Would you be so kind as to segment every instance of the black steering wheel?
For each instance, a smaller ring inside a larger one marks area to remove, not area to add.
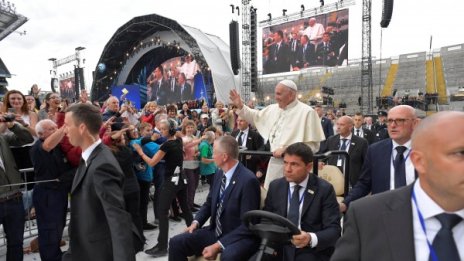
[[[244,214],[243,219],[244,223],[251,231],[259,236],[263,240],[267,242],[283,243],[287,242],[291,239],[293,235],[297,235],[301,233],[297,226],[296,226],[290,221],[286,218],[274,213],[266,211],[260,210],[251,210]]]

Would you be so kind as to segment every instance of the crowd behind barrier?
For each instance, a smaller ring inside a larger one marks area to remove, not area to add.
[[[169,220],[174,221],[185,219],[187,226],[196,222],[195,213],[202,211],[200,202],[194,201],[199,182],[219,189],[217,174],[223,167],[214,142],[224,136],[232,136],[240,148],[239,161],[259,180],[259,184],[263,187],[271,166],[268,158],[285,158],[285,150],[272,149],[273,135],[282,135],[285,129],[278,130],[273,126],[267,138],[261,136],[259,123],[244,120],[249,117],[243,114],[243,104],[228,105],[218,101],[212,109],[198,101],[159,106],[154,102],[149,102],[139,112],[126,101],[120,101],[112,95],[100,108],[103,121],[99,134],[101,141],[110,148],[124,171],[125,181],[121,188],[124,192],[125,209],[131,216],[131,222],[141,236],[142,246],[134,244],[134,252],[143,250],[143,231],[160,229],[158,244],[147,250],[146,254],[156,257],[166,255],[168,240],[176,235],[168,235]],[[393,189],[411,183],[415,178],[406,177],[406,182],[386,186],[379,191],[374,176],[368,180],[365,176],[368,168],[379,152],[372,153],[385,144],[409,144],[414,126],[418,123],[413,109],[424,105],[422,100],[407,97],[402,100],[403,105],[396,106],[390,112],[380,111],[376,120],[358,113],[351,117],[345,116],[342,109],[337,111],[319,106],[315,107],[318,117],[316,123],[327,140],[336,139],[335,147],[329,148],[336,160],[327,160],[312,167],[315,174],[326,164],[335,165],[344,174],[343,191],[339,211],[345,211],[350,202],[370,192],[376,193]],[[38,184],[63,183],[63,176],[36,180],[38,170],[33,168],[37,163],[29,157],[30,148],[38,139],[45,150],[59,148],[60,158],[74,170],[78,167],[81,151],[69,142],[64,121],[66,108],[71,105],[62,101],[57,93],[48,93],[43,101],[36,99],[30,102],[18,91],[8,91],[1,114],[2,122],[12,113],[14,121],[7,126],[11,129],[20,128],[36,140],[22,147],[12,149],[22,180],[13,184],[0,184],[0,187],[16,187],[20,185],[24,200],[25,219],[24,238],[38,237],[37,223],[32,215],[34,207],[32,203],[34,186]],[[359,137],[369,143],[367,155],[362,154],[361,163],[352,161],[359,158],[352,151],[360,142],[354,142]],[[40,121],[46,119],[53,121],[56,127],[50,134],[44,135],[45,129],[38,127]],[[147,220],[147,206],[152,200],[154,207],[154,220]],[[7,123],[0,123],[1,136],[11,135],[11,131],[2,126]],[[84,91],[76,104],[90,103]],[[350,174],[350,164],[361,164],[362,168]],[[326,153],[324,142],[311,150]],[[357,177],[364,183],[350,181],[350,175]],[[218,249],[206,250],[208,255],[220,251],[223,246]],[[1,248],[7,245],[6,237],[2,236]],[[173,193],[170,197],[160,192],[164,189]],[[330,153],[316,155],[317,163],[322,155],[328,157]],[[173,183],[172,190],[165,187],[166,182]],[[174,155],[183,155],[176,158],[176,166],[172,165]],[[152,197],[149,191],[153,185],[156,191]],[[312,246],[313,235],[310,235],[308,245]],[[326,246],[332,249],[325,253],[332,253],[334,245]],[[396,164],[396,156],[390,156],[394,160],[392,164]],[[387,102],[388,108],[396,104]],[[412,163],[402,163],[410,168]],[[280,177],[287,172],[283,168]],[[229,240],[223,239],[225,244],[229,244]],[[405,157],[403,161],[408,162],[409,158]],[[74,179],[71,173],[68,179]],[[31,97],[38,97],[33,92]],[[380,106],[385,102],[379,100]],[[351,187],[355,192],[350,194]]]

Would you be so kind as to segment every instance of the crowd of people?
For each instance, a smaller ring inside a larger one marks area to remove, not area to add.
[[[287,218],[301,231],[286,244],[272,245],[264,260],[407,260],[428,260],[428,249],[439,260],[458,260],[464,256],[464,223],[462,156],[464,141],[461,137],[464,115],[460,112],[442,112],[421,121],[412,106],[400,105],[386,111],[379,111],[376,121],[359,113],[349,116],[317,105],[313,108],[297,99],[298,88],[293,81],[283,80],[275,86],[275,103],[260,110],[247,106],[235,90],[230,91],[230,105],[218,101],[213,109],[204,104],[200,110],[192,110],[186,102],[180,108],[175,104],[160,105],[155,101],[148,102],[141,111],[129,111],[128,105],[111,95],[101,107],[89,102],[86,92],[81,92],[81,99],[73,105],[62,102],[59,93],[49,93],[42,102],[37,99],[37,85],[28,96],[11,89],[5,96],[0,117],[0,178],[0,221],[7,237],[7,260],[23,260],[24,208],[19,187],[21,180],[10,146],[29,146],[35,179],[33,202],[37,217],[39,250],[42,260],[135,260],[135,254],[144,249],[145,239],[143,231],[159,229],[157,243],[144,252],[153,257],[169,256],[169,260],[179,261],[194,255],[214,259],[220,254],[222,260],[246,260],[254,255],[260,242],[242,222],[243,213],[261,208]],[[314,154],[343,149],[349,154],[350,168],[345,170],[346,158],[326,158],[319,166],[322,170],[326,164],[336,166],[349,177],[350,189],[343,201],[338,203],[331,183],[311,173]],[[60,249],[61,238],[65,227],[68,199],[70,203],[69,248],[64,254]],[[210,187],[206,202],[195,202],[195,196],[199,182],[203,182]],[[178,235],[169,235],[169,221],[185,221],[186,231]],[[273,157],[239,156],[241,150],[269,151]],[[452,216],[453,226],[443,233],[445,225],[437,215],[443,212]],[[408,240],[398,255],[393,243],[385,245],[385,241],[393,240],[398,248],[404,233]],[[446,249],[434,240],[435,236],[449,240]],[[154,220],[148,220],[147,210],[153,200]],[[342,238],[341,213],[348,213]],[[261,207],[262,191],[268,193]],[[150,187],[154,186],[154,196],[150,197]],[[379,226],[379,220],[385,220],[385,226]]]

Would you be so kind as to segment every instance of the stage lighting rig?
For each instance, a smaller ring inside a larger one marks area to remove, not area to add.
[[[287,9],[282,9],[282,12],[283,16],[286,16]]]
[[[269,22],[272,20],[272,16],[271,13],[268,13],[269,20],[268,18]]]
[[[324,0],[320,0],[321,7],[325,6],[324,5]]]

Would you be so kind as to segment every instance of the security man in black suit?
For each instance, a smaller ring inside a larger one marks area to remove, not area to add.
[[[376,123],[373,126],[375,134],[374,142],[376,142],[389,138],[389,136],[386,123],[387,116],[387,112],[382,110],[380,111],[378,111],[378,119]]]
[[[321,105],[316,105],[314,108],[318,114],[321,120],[321,124],[325,135],[325,138],[328,139],[329,137],[334,135],[334,131],[333,126],[331,120],[322,115],[324,115],[324,110]]]
[[[239,147],[246,147],[247,150],[251,150],[254,151],[263,149],[264,142],[263,138],[257,132],[250,129],[249,124],[246,120],[238,116],[237,121],[237,129],[230,134],[238,141]],[[256,175],[258,168],[258,164],[260,160],[260,156],[255,156],[247,155],[245,162],[241,162]]]
[[[340,150],[347,151],[350,157],[349,177],[351,186],[355,185],[360,175],[363,164],[366,157],[368,147],[368,143],[366,139],[357,136],[351,133],[353,126],[353,119],[348,116],[342,116],[337,121],[337,135],[329,137],[324,146],[320,151],[322,153],[334,150]],[[344,168],[345,166],[343,157],[330,157],[327,164],[339,167],[342,172],[345,173]]]
[[[365,127],[363,126],[364,118],[362,113],[357,111],[353,117],[354,125],[352,132],[353,134],[359,137],[365,138],[368,142],[369,145],[373,143],[374,141],[374,133]]]

